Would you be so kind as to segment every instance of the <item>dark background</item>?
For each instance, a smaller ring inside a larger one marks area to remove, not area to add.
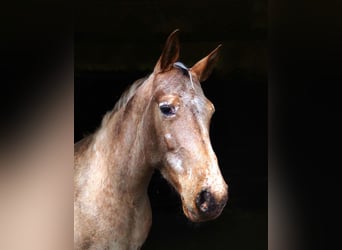
[[[83,1],[75,11],[75,39],[74,43],[75,61],[75,83],[74,87],[75,109],[75,141],[92,132],[98,127],[104,114],[112,108],[126,87],[138,79],[152,72],[168,35],[176,28],[180,29],[181,54],[179,59],[189,67],[205,56],[219,44],[223,44],[219,62],[210,78],[202,84],[205,94],[215,105],[216,111],[211,124],[211,141],[218,158],[222,173],[229,186],[230,198],[224,212],[217,220],[200,224],[195,224],[188,221],[183,214],[178,195],[156,171],[149,186],[149,192],[153,213],[153,224],[148,238],[142,249],[267,249],[267,243],[267,62],[267,2],[263,0],[251,1],[171,1],[103,1]]]

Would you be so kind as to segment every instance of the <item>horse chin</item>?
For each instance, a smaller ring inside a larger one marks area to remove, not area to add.
[[[209,216],[202,216],[198,213],[196,211],[198,210],[194,210],[190,208],[189,208],[183,204],[183,211],[185,215],[190,221],[198,223],[199,222],[203,222],[213,220],[220,216],[220,213],[221,215],[223,209],[220,210],[216,213]]]
[[[190,209],[188,209],[183,203],[183,211],[185,215],[190,221],[195,222],[199,222],[201,221],[196,213],[195,213]]]
[[[215,219],[213,218],[203,218],[199,213],[198,214],[196,209],[194,209],[188,208],[187,206],[183,205],[183,211],[186,217],[191,221],[195,223],[203,222],[208,220]],[[218,214],[215,218],[219,216]]]

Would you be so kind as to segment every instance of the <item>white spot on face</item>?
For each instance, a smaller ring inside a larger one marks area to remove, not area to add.
[[[165,138],[167,139],[171,139],[172,138],[171,134],[167,133],[166,135],[165,133]]]
[[[167,157],[167,161],[170,167],[176,171],[178,173],[182,173],[184,169],[183,170],[182,160],[177,156],[173,154]]]
[[[189,177],[188,176],[189,180],[192,180],[192,168],[189,168],[188,171],[188,175]]]

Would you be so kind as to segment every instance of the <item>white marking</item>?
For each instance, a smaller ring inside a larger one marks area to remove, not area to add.
[[[190,181],[191,179],[192,181],[192,168],[189,168],[188,173]]]
[[[172,168],[178,173],[182,173],[184,169],[183,168],[182,161],[178,156],[174,155],[169,155],[167,158],[167,160],[171,168]]]
[[[167,139],[171,139],[172,138],[171,134],[167,133],[166,135],[165,133],[165,138]]]

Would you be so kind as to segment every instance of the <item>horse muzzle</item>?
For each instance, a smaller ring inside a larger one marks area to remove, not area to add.
[[[204,189],[198,193],[195,199],[195,208],[193,209],[189,209],[185,206],[183,204],[183,210],[185,214],[191,221],[196,222],[200,222],[205,221],[212,220],[218,217],[221,213],[227,202],[228,198],[228,194],[226,191],[224,195],[223,195],[219,197],[214,194],[208,190]]]

